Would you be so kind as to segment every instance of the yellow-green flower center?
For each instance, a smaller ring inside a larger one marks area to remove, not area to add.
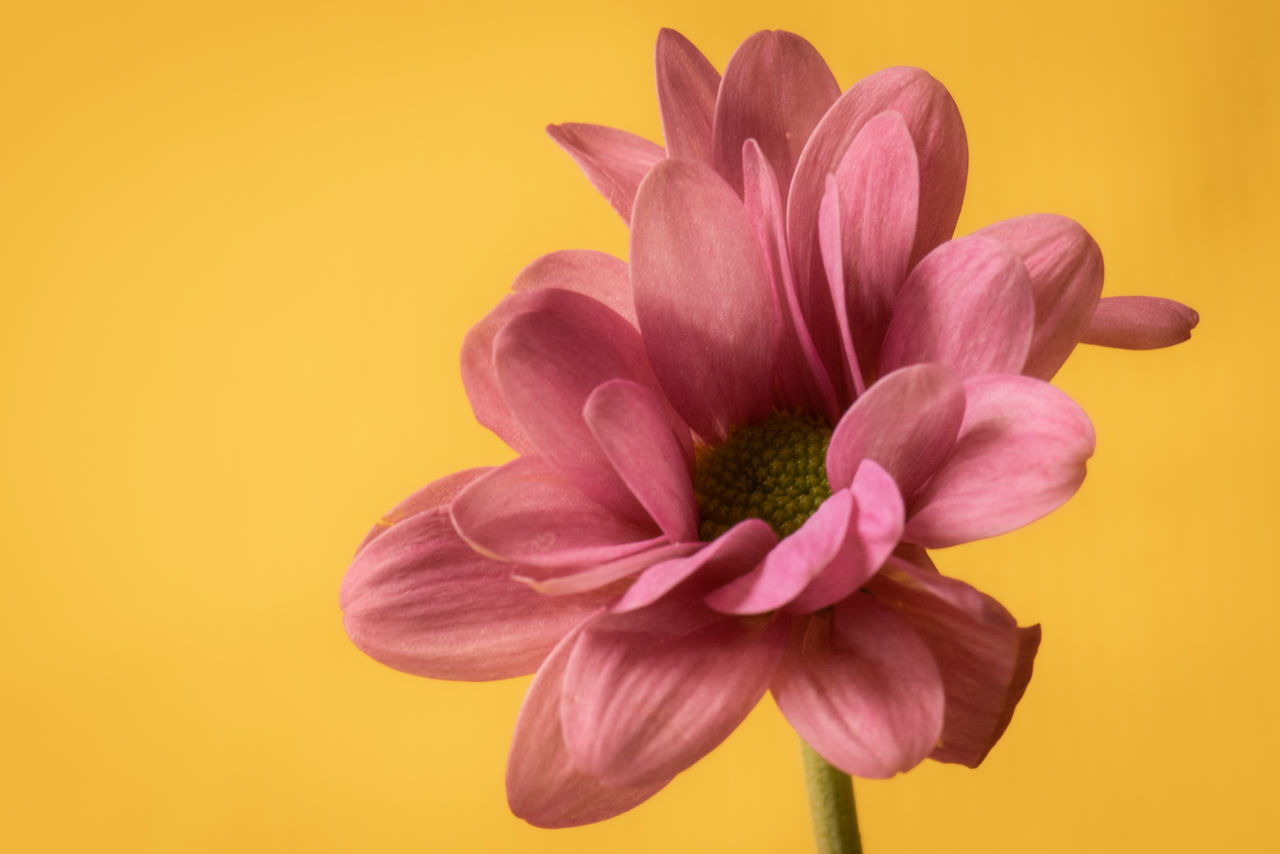
[[[825,457],[832,430],[821,417],[776,411],[765,422],[737,429],[721,446],[699,450],[692,482],[700,514],[699,537],[709,542],[743,519],[756,518],[764,520],[782,537],[794,532],[831,494],[825,468]]]

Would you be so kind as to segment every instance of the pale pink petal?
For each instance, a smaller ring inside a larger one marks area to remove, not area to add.
[[[668,778],[647,785],[622,788],[608,788],[578,769],[569,757],[562,734],[560,711],[566,665],[581,632],[580,628],[568,633],[542,665],[532,683],[519,713],[507,766],[506,779],[508,803],[513,814],[536,826],[554,828],[574,826],[598,822],[629,810],[646,800],[667,784]]]
[[[534,291],[552,288],[572,291],[591,297],[616,312],[635,326],[636,322],[627,265],[623,261],[605,253],[592,250],[561,250],[540,257],[524,268],[517,276],[511,285],[512,291]]]
[[[780,325],[765,261],[741,200],[709,167],[693,161],[665,160],[653,169],[639,190],[631,236],[631,269],[638,319],[652,366],[675,409],[706,442],[722,442],[731,428],[764,418],[772,407],[771,381],[780,335]]]
[[[455,532],[446,507],[437,507],[400,521],[364,548],[354,560],[343,581],[340,599],[346,631],[356,646],[383,664],[415,675],[454,680],[485,680],[507,678],[532,672],[563,634],[600,606],[599,601],[580,597],[546,598],[511,578],[511,565],[493,561],[474,552]]]
[[[844,380],[842,400],[854,400],[865,391],[866,385],[860,359],[854,345],[844,273],[842,223],[844,218],[840,198],[839,186],[834,175],[828,175],[826,190],[821,201],[818,227],[822,261],[828,284],[840,348],[842,371],[834,372]]]
[[[915,766],[933,750],[942,728],[944,709],[943,683],[928,647],[907,621],[869,596],[855,595],[836,605],[831,613],[811,616],[802,634],[791,642],[770,688],[781,711],[804,741],[835,767],[859,777],[886,778]]]
[[[1029,275],[1035,302],[1035,331],[1023,374],[1049,380],[1066,360],[1084,333],[1099,298],[1103,281],[1103,260],[1097,244],[1079,224],[1065,217],[1047,214],[1035,214],[1002,221],[980,229],[975,235],[996,239],[1020,256]]]
[[[1004,732],[1031,676],[1032,665],[1040,638],[1039,625],[1022,628],[998,602],[964,583],[894,558],[868,586],[875,598],[909,621],[929,648],[939,668],[946,696],[945,715],[941,739],[929,758],[977,767]]]
[[[882,378],[857,400],[835,428],[828,449],[826,463],[828,478],[834,490],[850,485],[863,459],[870,458],[887,470],[894,478],[903,496],[909,501],[951,452],[964,417],[965,395],[963,386],[952,370],[942,365],[917,365],[901,369]]]
[[[570,155],[583,171],[591,183],[628,224],[631,220],[632,210],[637,188],[649,169],[666,155],[661,146],[622,130],[590,124],[566,123],[547,127],[548,134]]]
[[[917,264],[897,296],[881,350],[880,370],[882,374],[907,365],[928,362],[945,363],[963,377],[993,373],[1019,373],[1025,363],[1034,327],[1035,309],[1028,274],[1019,257],[1001,243],[984,237],[965,237],[941,245]]]
[[[663,28],[658,36],[655,54],[656,80],[660,114],[668,157],[699,160],[708,164],[712,164],[712,132],[716,98],[720,82],[720,75],[700,51],[684,36],[672,29]]]
[[[1005,533],[1039,518],[1062,504],[1078,489],[1085,476],[1086,462],[1094,450],[1094,431],[1085,413],[1066,395],[1043,381],[1021,376],[989,375],[969,378],[964,385],[967,409],[952,453],[923,490],[910,502],[906,539],[929,548],[948,546]]]
[[[701,589],[706,589],[746,573],[758,565],[778,542],[776,535],[765,521],[752,518],[740,522],[692,555],[675,557],[653,565],[645,571],[611,608],[615,612],[622,613],[650,605],[684,582],[696,576]],[[699,591],[688,591],[693,596]]]
[[[649,528],[624,521],[585,496],[536,457],[521,457],[485,475],[466,488],[452,503],[452,516],[459,533],[473,548],[496,558],[537,566],[563,567],[614,560],[666,541],[651,522]]]
[[[832,422],[838,419],[840,409],[830,376],[819,357],[800,312],[786,242],[781,199],[772,169],[754,140],[746,140],[743,153],[744,205],[769,262],[775,302],[783,318],[782,341],[775,369],[775,379],[782,401],[794,408],[823,413]]]
[[[650,516],[672,542],[696,541],[698,537],[698,511],[691,478],[693,463],[692,445],[687,430],[678,438],[672,430],[662,403],[648,388],[627,380],[612,380],[596,388],[587,400],[583,414],[590,430],[615,470]]]
[[[752,35],[739,46],[727,63],[716,101],[713,137],[714,166],[739,193],[742,187],[742,149],[746,139],[755,139],[771,164],[785,192],[807,139],[826,111],[840,95],[839,85],[819,53],[802,37],[782,31],[761,31]]]
[[[1170,299],[1136,296],[1102,297],[1081,340],[1085,343],[1127,349],[1154,349],[1173,345],[1189,339],[1199,320],[1198,312],[1186,306]]]
[[[565,738],[574,765],[609,786],[640,786],[659,783],[684,769],[715,747],[740,724],[766,690],[790,632],[786,619],[752,620],[722,616],[687,598],[675,597],[627,614],[609,614],[592,622],[575,645],[565,676],[560,716]]]
[[[416,514],[441,507],[447,507],[464,488],[479,477],[492,470],[492,467],[478,467],[457,472],[436,480],[415,492],[381,517],[369,531],[357,550],[357,554],[376,539],[386,533],[394,525]]]
[[[642,551],[605,562],[573,567],[552,566],[548,567],[522,566],[514,568],[513,578],[526,584],[543,595],[558,596],[577,594],[602,589],[642,572],[655,564],[692,554],[702,548],[702,543],[663,543],[651,546]]]

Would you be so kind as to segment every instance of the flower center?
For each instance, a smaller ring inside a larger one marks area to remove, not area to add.
[[[759,518],[768,523],[780,537],[794,532],[831,494],[825,468],[825,456],[832,431],[823,419],[810,415],[777,411],[762,423],[741,428],[732,434],[725,443],[716,447],[699,449],[693,479],[694,490],[700,514],[699,535],[703,541],[711,541],[745,518]]]

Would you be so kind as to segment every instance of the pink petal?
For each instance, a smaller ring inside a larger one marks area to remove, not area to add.
[[[628,614],[609,614],[590,624],[576,644],[566,671],[561,706],[561,724],[573,764],[605,785],[642,786],[669,779],[717,746],[746,716],[767,688],[790,631],[786,620],[747,620],[719,615],[695,601],[677,597]]]
[[[752,35],[739,46],[727,64],[716,102],[713,149],[715,167],[739,193],[742,187],[742,149],[746,139],[755,139],[771,164],[785,192],[807,139],[826,111],[840,95],[839,85],[817,50],[800,36],[781,31],[761,31]]]
[[[591,297],[614,311],[635,325],[636,321],[628,271],[625,262],[605,253],[591,250],[561,250],[540,257],[524,268],[517,276],[511,285],[512,291],[534,291],[552,288],[572,291]]]
[[[656,77],[659,107],[668,157],[697,160],[712,164],[712,132],[717,92],[720,84],[720,75],[700,51],[686,38],[675,30],[664,28],[659,33],[655,54]]]
[[[931,752],[942,729],[944,706],[943,684],[928,647],[907,621],[867,595],[857,595],[837,604],[832,613],[810,617],[802,635],[790,644],[771,687],[780,710],[803,739],[833,765],[852,775],[884,779],[914,766]]]
[[[547,126],[547,132],[577,163],[593,186],[600,192],[625,221],[629,224],[637,188],[651,167],[665,156],[662,147],[622,130],[590,124],[565,123]]]
[[[575,826],[601,821],[631,809],[649,798],[670,781],[665,779],[647,785],[623,788],[608,788],[579,770],[570,759],[563,737],[560,719],[564,674],[571,653],[581,634],[580,627],[566,635],[539,669],[520,710],[507,767],[506,781],[509,806],[513,814],[537,826],[552,828]]]
[[[880,370],[882,374],[906,365],[928,362],[945,363],[963,377],[991,373],[1019,373],[1025,363],[1034,327],[1035,308],[1028,275],[1020,259],[1001,243],[982,237],[965,237],[940,245],[915,267],[897,297],[881,351]]]
[[[692,161],[666,160],[654,168],[639,190],[631,238],[631,267],[637,314],[651,363],[675,409],[706,442],[723,441],[730,429],[765,417],[772,407],[771,380],[781,330],[765,262],[741,201],[710,168]]]
[[[917,365],[901,369],[882,378],[858,399],[837,425],[828,448],[826,466],[832,489],[839,489],[850,485],[863,459],[873,459],[894,477],[903,496],[909,501],[951,452],[964,417],[965,407],[964,389],[954,372],[942,365]]]
[[[1094,432],[1086,415],[1068,396],[1048,384],[1029,377],[987,375],[965,380],[966,407],[963,424],[950,456],[910,506],[905,538],[929,548],[953,545],[1007,532],[1037,519],[1064,503],[1079,487],[1085,477],[1085,463],[1094,450]]]
[[[605,562],[576,567],[544,567],[524,566],[515,568],[512,578],[525,583],[543,595],[558,596],[577,594],[600,589],[636,575],[656,564],[691,554],[699,550],[701,543],[667,543],[648,547],[642,551]]]
[[[745,574],[760,563],[777,543],[777,537],[765,521],[752,518],[740,522],[692,555],[675,557],[653,565],[645,571],[611,608],[612,612],[623,613],[647,606],[661,598],[687,580],[696,576],[704,589]]]
[[[998,222],[979,230],[975,235],[998,240],[1020,256],[1029,275],[1035,303],[1035,329],[1028,358],[1022,372],[1041,379],[1049,380],[1066,360],[1086,329],[1102,288],[1103,276],[1102,256],[1095,242],[1079,224],[1065,217],[1047,214],[1037,214]]]
[[[1199,322],[1199,313],[1184,305],[1169,299],[1135,296],[1119,296],[1101,298],[1082,338],[1084,343],[1128,349],[1154,349],[1173,345],[1189,339],[1191,332]]]
[[[447,507],[438,507],[401,520],[360,551],[344,578],[340,599],[346,631],[356,646],[385,665],[416,675],[453,680],[485,680],[507,678],[532,672],[563,634],[595,610],[600,602],[579,597],[548,599],[509,577],[512,567],[480,556],[458,537],[451,523]]]
[[[451,514],[460,535],[476,549],[496,558],[537,566],[561,567],[610,561],[664,542],[655,527],[644,527],[627,522],[589,499],[536,457],[521,457],[487,474],[466,488],[454,501]]]
[[[636,498],[672,542],[685,542],[698,540],[698,511],[691,480],[693,461],[692,445],[687,430],[679,438],[673,433],[662,402],[647,388],[627,380],[613,380],[596,388],[587,400],[583,413],[588,426],[609,461]]]
[[[819,239],[822,261],[827,280],[840,347],[842,371],[838,375],[844,378],[843,400],[857,399],[865,391],[866,385],[860,359],[854,345],[845,278],[842,245],[843,216],[838,183],[834,175],[828,175],[826,190],[821,201],[819,217]]]
[[[869,585],[874,597],[910,622],[928,646],[938,666],[946,695],[944,724],[940,743],[930,756],[939,761],[960,763],[972,767],[979,765],[1006,728],[1030,678],[1034,657],[1040,641],[1040,627],[1019,628],[1011,615],[998,602],[966,584],[895,559]]]
[[[376,539],[386,533],[394,525],[412,516],[425,511],[441,507],[447,507],[464,488],[479,477],[492,470],[492,467],[480,467],[460,471],[446,476],[431,483],[420,489],[398,504],[375,523],[357,549],[357,554]]]

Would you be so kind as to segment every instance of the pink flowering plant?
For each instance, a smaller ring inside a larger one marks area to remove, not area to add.
[[[536,673],[518,718],[506,776],[510,809],[535,825],[558,827],[600,821],[637,806],[721,742],[768,692],[802,739],[823,850],[857,850],[848,775],[887,778],[927,759],[977,766],[1003,733],[1030,679],[1040,627],[1021,627],[995,599],[939,572],[926,551],[998,535],[1050,513],[1079,489],[1095,442],[1085,412],[1048,382],[1079,342],[1129,348],[1161,347],[1186,339],[1198,318],[1185,305],[1152,297],[1101,297],[1103,270],[1099,247],[1078,223],[1057,215],[1026,215],[953,238],[966,180],[968,150],[959,111],[942,84],[920,69],[891,67],[842,90],[813,46],[789,32],[760,32],[741,44],[721,75],[684,36],[663,30],[656,45],[657,84],[665,148],[620,130],[574,123],[548,129],[630,226],[630,264],[590,250],[557,252],[534,261],[465,339],[461,374],[476,417],[519,454],[506,465],[466,470],[431,483],[390,512],[365,538],[344,581],[341,598],[347,632],[360,649],[391,667],[435,679],[486,680]]]

